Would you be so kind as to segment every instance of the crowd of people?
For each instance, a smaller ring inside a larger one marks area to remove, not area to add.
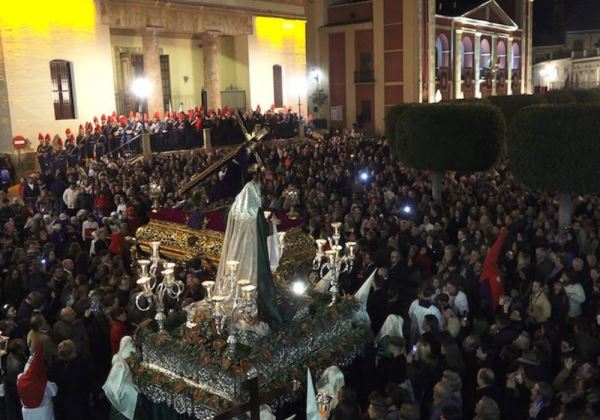
[[[144,132],[150,133],[150,144],[152,152],[160,152],[198,148],[204,145],[204,129],[210,129],[212,146],[238,144],[246,140],[240,121],[248,133],[256,132],[258,127],[266,127],[270,130],[268,138],[293,138],[298,132],[298,115],[290,109],[277,108],[273,107],[265,112],[258,106],[255,110],[243,113],[227,107],[215,111],[199,107],[183,112],[166,112],[161,120],[159,112],[154,113],[151,120],[147,114],[130,112],[128,117],[113,112],[108,118],[104,113],[99,119],[95,116],[92,122],[80,124],[76,134],[69,128],[65,130],[65,140],[58,134],[54,135],[39,133],[37,151],[38,162],[42,173],[49,171],[64,170],[88,159],[100,160],[107,156],[111,158],[140,153],[143,145],[140,136]]]
[[[322,142],[269,142],[255,147],[265,166],[262,187],[264,208],[291,213],[316,238],[332,235],[331,222],[342,221],[342,243],[352,240],[359,244],[353,271],[340,277],[344,293],[354,293],[375,270],[375,276],[367,307],[376,341],[353,366],[343,369],[346,383],[336,396],[336,406],[330,415],[335,419],[544,419],[591,419],[600,416],[599,360],[600,350],[600,320],[599,247],[600,209],[598,196],[574,196],[574,223],[568,230],[558,230],[558,207],[553,195],[533,192],[514,180],[503,159],[490,171],[474,174],[447,173],[444,179],[443,204],[433,201],[428,174],[407,169],[390,154],[386,140],[334,132]],[[176,192],[189,178],[221,157],[223,152],[188,151],[180,154],[162,155],[130,165],[117,156],[98,160],[96,156],[22,180],[21,197],[3,196],[0,205],[0,267],[2,271],[0,331],[10,338],[7,355],[3,359],[3,403],[9,419],[20,418],[22,398],[16,383],[31,353],[41,348],[49,382],[56,384],[54,406],[58,419],[79,419],[105,415],[107,406],[101,389],[123,336],[131,335],[144,316],[131,301],[138,289],[123,238],[145,222],[152,203],[150,184],[161,184],[159,203],[168,208],[184,198]],[[202,298],[201,273],[195,260],[182,274],[187,285],[183,302]],[[217,187],[222,173],[215,173],[208,181],[208,189]]]

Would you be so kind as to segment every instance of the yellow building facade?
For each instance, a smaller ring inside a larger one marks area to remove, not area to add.
[[[307,101],[304,88],[300,85],[306,74],[306,28],[304,0],[223,0],[218,2],[202,0],[159,2],[147,0],[33,0],[26,3],[0,2],[0,152],[13,152],[12,137],[20,135],[29,139],[29,150],[36,149],[38,133],[64,136],[67,127],[75,133],[79,125],[114,111],[121,114],[139,110],[141,100],[132,93],[132,83],[139,78],[146,78],[151,88],[143,109],[149,113],[184,110],[202,105],[215,109],[228,106],[250,109],[260,105],[263,110],[273,105],[297,108],[300,102],[304,114]]]

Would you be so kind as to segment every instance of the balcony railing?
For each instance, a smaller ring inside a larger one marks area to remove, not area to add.
[[[358,71],[354,71],[354,82],[357,83],[372,83],[375,81],[374,78],[374,74],[373,70],[362,70]]]

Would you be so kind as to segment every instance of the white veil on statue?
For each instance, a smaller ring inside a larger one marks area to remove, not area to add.
[[[237,195],[228,215],[221,256],[219,263],[213,294],[220,294],[226,296],[230,295],[230,284],[226,281],[227,267],[226,262],[232,260],[239,261],[237,280],[248,279],[253,285],[257,286],[257,216],[261,203],[260,185],[254,181],[249,181],[244,187],[241,192]]]

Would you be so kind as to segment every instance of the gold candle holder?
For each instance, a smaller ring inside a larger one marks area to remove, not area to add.
[[[327,244],[327,240],[323,239],[318,239],[315,241],[318,248],[317,255],[322,256],[324,252],[323,250],[325,245]]]
[[[226,262],[226,266],[228,267],[230,275],[231,274],[235,274],[240,263],[239,262],[239,261],[234,260],[230,260]]]
[[[161,242],[159,241],[152,241],[148,243],[150,247],[152,252],[152,256],[155,258],[159,258],[159,250]]]
[[[343,248],[342,246],[338,245],[334,245],[332,249],[336,254],[336,260],[340,258],[341,256],[341,252]]]
[[[152,291],[150,285],[150,277],[147,276],[139,278],[136,283],[142,287],[143,294],[145,295],[152,294]]]
[[[356,248],[357,244],[358,243],[351,241],[349,241],[345,244],[348,251],[350,257],[354,257],[354,252]]]
[[[245,301],[251,301],[253,298],[254,293],[256,289],[256,286],[249,284],[241,287],[241,298]]]
[[[214,305],[213,310],[213,315],[214,317],[223,316],[223,310],[222,306],[225,299],[225,296],[221,295],[215,295],[212,297],[212,301]]]
[[[209,301],[211,300],[212,292],[215,282],[214,281],[206,280],[208,281],[203,281],[201,284],[204,288],[206,292],[206,296]]]
[[[146,259],[141,259],[137,261],[141,271],[140,276],[141,277],[149,277],[149,272],[148,270],[151,263],[150,260]]]
[[[342,224],[341,222],[334,222],[330,224],[333,227],[335,236],[340,234],[339,231]]]
[[[171,267],[170,269],[166,269],[161,271],[161,272],[163,276],[163,283],[165,286],[169,286],[173,284],[175,281],[174,275],[174,271]]]
[[[329,259],[329,263],[333,265],[335,265],[336,261],[337,253],[334,249],[325,251],[325,256]]]

